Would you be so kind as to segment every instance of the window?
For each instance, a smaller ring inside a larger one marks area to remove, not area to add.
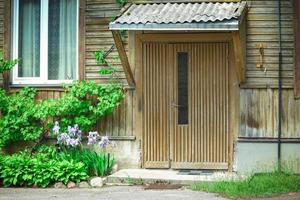
[[[178,52],[177,54],[178,68],[178,106],[179,104],[178,111],[178,123],[179,125],[183,125],[188,124],[188,54],[185,52]]]
[[[13,84],[54,84],[67,83],[77,79],[78,57],[78,0],[13,0],[13,35],[12,52],[13,58],[19,58],[20,61],[13,71]]]

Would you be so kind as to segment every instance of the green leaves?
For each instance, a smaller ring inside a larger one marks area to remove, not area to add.
[[[115,161],[114,157],[107,153],[103,152],[98,153],[93,150],[85,148],[80,149],[78,148],[72,148],[70,149],[65,149],[61,154],[61,158],[65,160],[73,160],[78,162],[82,162],[86,168],[87,172],[89,176],[103,176],[108,175],[112,170],[113,165],[114,167]]]
[[[18,93],[9,96],[4,90],[0,89],[0,148],[8,145],[14,142],[25,140],[25,141],[36,140],[44,133],[48,130],[51,130],[53,126],[52,119],[59,121],[62,129],[60,130],[65,131],[69,125],[79,124],[83,132],[87,132],[95,127],[97,120],[104,116],[112,113],[124,97],[123,88],[119,85],[98,85],[93,82],[85,81],[78,82],[73,83],[73,85],[65,87],[65,92],[60,99],[52,99],[35,102],[36,90],[31,88],[24,88]]]
[[[126,4],[126,0],[116,0],[116,3],[121,7],[122,7]]]
[[[44,112],[38,116],[43,116],[43,118],[47,118],[51,117],[60,122],[61,130],[65,131],[69,125],[76,124],[81,128],[83,132],[87,132],[91,130],[96,124],[98,119],[108,114],[111,114],[114,109],[119,105],[120,101],[124,98],[123,89],[118,85],[98,85],[93,82],[89,81],[83,81],[79,82],[75,82],[73,85],[65,87],[65,93],[60,99],[56,100],[45,101],[41,104],[38,112]]]
[[[29,153],[25,152],[19,154],[15,154],[11,156],[0,157],[0,176],[3,180],[4,186],[30,186],[34,185],[42,187],[46,187],[50,184],[57,182],[62,182],[66,184],[70,181],[79,182],[88,178],[84,164],[80,162],[72,160],[63,160],[59,155],[59,153],[51,148],[44,148],[36,154],[32,156]],[[55,155],[52,153],[55,152]]]
[[[25,88],[18,93],[8,96],[1,88],[0,93],[0,104],[1,102],[0,111],[1,115],[0,122],[0,147],[5,146],[14,142],[23,140],[28,141],[37,139],[42,134],[43,130],[42,125],[41,127],[42,122],[40,118],[36,116],[37,108],[34,102],[34,98],[36,94],[36,90],[28,88]]]
[[[97,64],[102,65],[106,65],[107,63],[107,61],[105,59],[105,54],[103,50],[99,50],[99,51],[94,52],[94,56],[96,60]]]
[[[18,59],[12,60],[8,60],[4,59],[4,56],[2,51],[0,51],[0,73],[3,73],[10,70],[17,64],[19,60]]]
[[[116,72],[117,71],[113,68],[109,68],[109,69],[104,68],[104,69],[99,70],[99,73],[102,75],[110,75]]]

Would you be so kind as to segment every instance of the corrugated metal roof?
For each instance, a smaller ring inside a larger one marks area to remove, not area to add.
[[[238,19],[246,5],[246,2],[226,3],[210,3],[203,2],[199,3],[176,3],[142,4],[132,4],[120,17],[115,20],[112,24],[171,24],[184,23],[207,22],[216,22],[225,21],[233,19]]]

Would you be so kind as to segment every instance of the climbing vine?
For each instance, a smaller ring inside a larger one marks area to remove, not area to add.
[[[3,73],[9,71],[17,64],[19,60],[18,59],[10,60],[6,60],[4,57],[4,55],[2,51],[0,51],[0,73]]]
[[[121,7],[122,7],[126,4],[126,0],[116,0],[116,3]]]

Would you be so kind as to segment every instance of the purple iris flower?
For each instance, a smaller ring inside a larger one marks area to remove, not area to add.
[[[98,132],[89,132],[88,139],[88,141],[87,145],[92,145],[96,144],[97,136],[98,136]]]
[[[54,126],[52,130],[55,135],[58,135],[60,130],[59,122],[57,121],[56,120]]]
[[[70,139],[71,139],[69,135],[67,133],[63,133],[59,135],[58,135],[57,139],[57,143],[60,144],[68,145],[67,144]]]
[[[104,136],[102,137],[101,138],[101,142],[100,140],[99,145],[101,149],[105,149],[107,146],[108,144],[109,146],[110,142],[108,138],[108,136]]]
[[[75,147],[81,144],[81,139],[82,133],[77,124],[72,127],[73,126],[68,126],[68,130],[67,133],[63,133],[59,134],[59,129],[60,129],[58,125],[59,125],[58,122],[55,122],[55,127],[54,125],[53,131],[58,134],[57,138],[57,142],[58,144],[62,144],[68,146]]]

